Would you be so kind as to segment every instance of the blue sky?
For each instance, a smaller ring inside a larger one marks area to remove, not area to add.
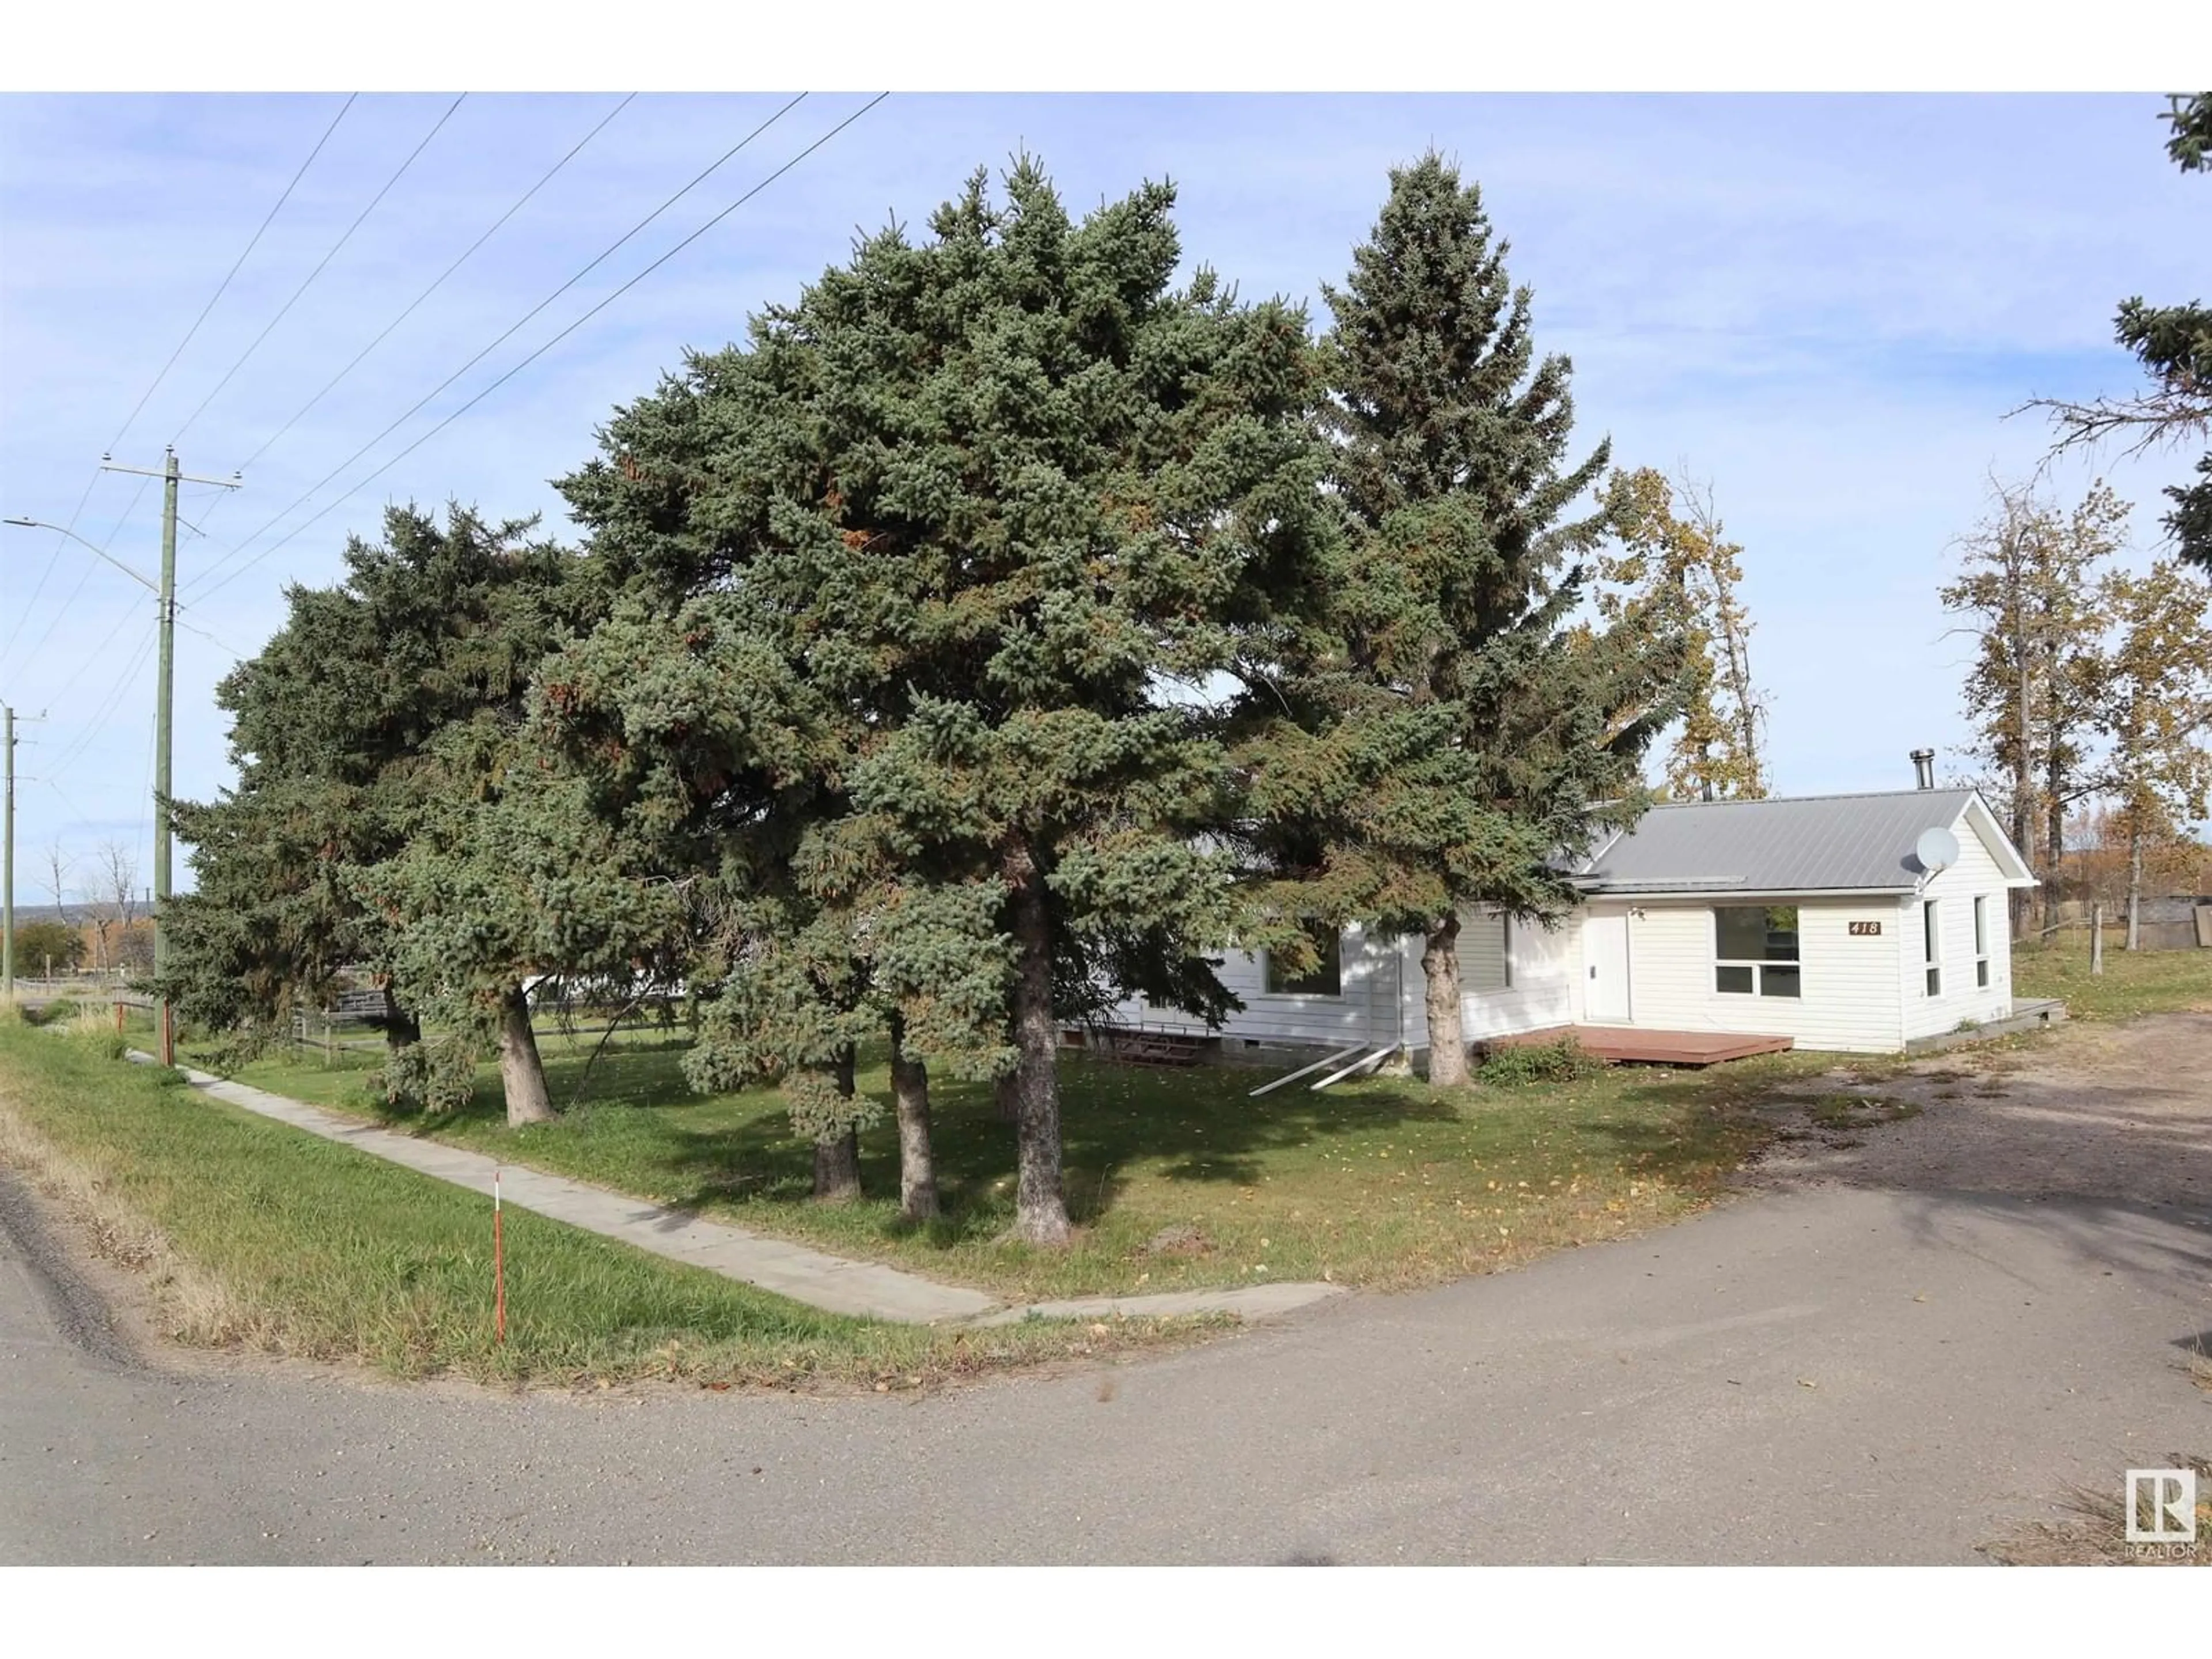
[[[1435,143],[1481,183],[1517,279],[1534,287],[1540,343],[1573,356],[1580,433],[1626,465],[1680,465],[1710,483],[1743,561],[1779,787],[1789,793],[1907,785],[1906,750],[1933,742],[1954,765],[1966,739],[1956,695],[1964,652],[1935,599],[1957,536],[1980,513],[1990,470],[2018,476],[2040,459],[2046,428],[2004,413],[2029,396],[2127,390],[2135,377],[2109,331],[2120,297],[2200,298],[2212,257],[2212,186],[2165,161],[2157,97],[1417,96],[895,96],[857,121],[398,465],[217,590],[201,573],[238,570],[861,105],[860,94],[814,94],[270,534],[239,544],[790,97],[641,95],[331,393],[249,467],[235,499],[186,488],[177,676],[177,791],[205,797],[228,778],[216,680],[282,620],[282,584],[331,580],[347,532],[374,533],[386,501],[459,500],[566,526],[549,481],[589,456],[594,425],[693,347],[719,346],[890,215],[917,223],[975,167],[1036,150],[1078,210],[1152,177],[1176,181],[1187,260],[1212,264],[1248,292],[1318,299],[1374,218],[1390,167]],[[67,522],[106,445],[341,105],[337,95],[14,95],[0,97],[0,514]],[[182,439],[186,472],[227,477],[617,102],[617,94],[471,96]],[[44,532],[0,532],[1,698],[51,718],[23,731],[19,899],[44,898],[27,872],[53,840],[81,858],[107,836],[148,846],[152,600],[81,549]],[[161,451],[451,102],[452,94],[362,95],[116,452],[118,462],[158,466]],[[109,475],[96,483],[76,528],[149,573],[158,560],[158,489]],[[2137,562],[2159,551],[2160,487],[2185,475],[2186,455],[2106,463],[2136,514]],[[2069,462],[2051,482],[2072,495],[2092,474]]]

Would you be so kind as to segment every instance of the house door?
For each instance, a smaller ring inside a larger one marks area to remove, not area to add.
[[[1585,914],[1583,927],[1585,973],[1584,1018],[1598,1024],[1626,1024],[1631,1018],[1628,918],[1625,911],[1610,912],[1593,911]]]

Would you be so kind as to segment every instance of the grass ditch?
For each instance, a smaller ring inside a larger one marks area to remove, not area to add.
[[[506,1218],[509,1340],[493,1340],[489,1207],[482,1197],[207,1098],[171,1073],[122,1063],[112,1031],[58,1035],[0,1021],[0,1158],[64,1207],[102,1256],[140,1276],[159,1332],[179,1343],[368,1365],[394,1376],[459,1376],[486,1382],[574,1385],[659,1378],[714,1387],[826,1385],[917,1389],[1012,1367],[1089,1358],[1195,1339],[1231,1322],[1195,1320],[1030,1321],[983,1331],[906,1327],[823,1313],[702,1270],[678,1265],[511,1206]]]

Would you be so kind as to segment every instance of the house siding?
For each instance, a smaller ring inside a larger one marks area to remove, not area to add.
[[[1228,1016],[1218,1033],[1224,1040],[1342,1047],[1370,1041],[1377,1046],[1397,1040],[1401,954],[1394,941],[1377,939],[1357,925],[1344,929],[1340,945],[1341,993],[1335,996],[1268,993],[1263,955],[1233,951],[1218,961],[1217,976],[1245,1006]],[[1116,1006],[1109,1017],[1112,1023],[1148,1030],[1213,1035],[1202,1019],[1133,998]],[[1418,981],[1408,989],[1412,1002],[1419,1004]],[[1418,981],[1418,954],[1413,969]]]
[[[1654,1030],[1718,1030],[1792,1036],[1802,1048],[1850,1052],[1895,1052],[1911,1039],[2008,1016],[2013,1008],[2004,871],[1975,809],[1956,819],[1960,860],[1926,883],[1923,894],[1797,898],[1802,995],[1796,1000],[1720,993],[1715,985],[1717,904],[1760,902],[1759,896],[1596,899],[1599,910],[1628,915],[1630,1025]],[[1262,957],[1231,953],[1218,966],[1221,980],[1243,1003],[1218,1031],[1225,1049],[1246,1044],[1425,1048],[1427,1042],[1420,938],[1382,939],[1356,925],[1342,934],[1342,994],[1334,997],[1267,993]],[[1510,931],[1510,959],[1496,913],[1467,912],[1458,943],[1463,1034],[1470,1041],[1586,1022],[1583,908],[1552,928],[1516,921]],[[1923,896],[1938,901],[1943,988],[1936,998],[1925,994],[1920,906]],[[1131,1000],[1114,1012],[1119,1023],[1206,1035],[1204,1022]],[[1985,900],[1990,984],[1976,984],[1972,899]],[[1850,933],[1852,922],[1879,924],[1879,932]]]
[[[1648,902],[1630,908],[1631,1024],[1650,1029],[1729,1031],[1791,1036],[1805,1048],[1854,1052],[1894,1052],[1903,1042],[1898,994],[1901,913],[1893,897],[1864,901],[1802,900],[1798,903],[1802,996],[1794,999],[1720,993],[1716,988],[1716,927],[1712,904]],[[1879,934],[1851,935],[1850,922],[1880,923]]]
[[[1516,920],[1510,925],[1511,984],[1504,982],[1504,935],[1496,915],[1474,913],[1464,922],[1462,936],[1462,1030],[1468,1041],[1573,1024],[1576,1015],[1574,965],[1581,959],[1578,911],[1553,927]],[[1475,975],[1469,976],[1471,939]]]
[[[1920,896],[1905,904],[1905,947],[1900,955],[1899,988],[1905,1039],[1948,1032],[1965,1021],[1980,1022],[2008,1017],[2013,1009],[2006,889],[2000,866],[1966,814],[1954,830],[1960,846],[1960,860],[1928,881]],[[1936,902],[1941,948],[1942,991],[1936,998],[1926,994],[1920,904],[1929,898]],[[1976,984],[1972,899],[1984,897],[1991,983],[1985,988]]]

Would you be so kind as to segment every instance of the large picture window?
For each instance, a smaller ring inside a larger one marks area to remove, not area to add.
[[[1269,994],[1337,996],[1341,994],[1341,936],[1336,930],[1312,927],[1308,930],[1322,958],[1312,972],[1301,975],[1287,975],[1279,969],[1273,951],[1267,953],[1266,985]]]
[[[1793,998],[1802,996],[1797,911],[1796,906],[1729,906],[1716,908],[1716,989],[1724,994]]]

